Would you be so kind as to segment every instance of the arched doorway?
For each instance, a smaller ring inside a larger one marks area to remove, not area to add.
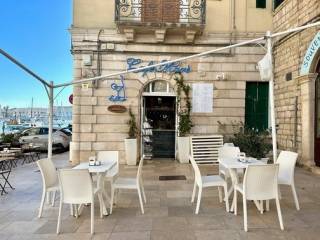
[[[316,69],[316,73],[318,73],[318,75],[315,82],[315,127],[314,154],[315,165],[320,167],[320,60],[319,58],[318,63]]]
[[[320,82],[319,78],[320,66],[320,31],[318,31],[310,43],[305,53],[300,70],[299,82],[301,94],[300,104],[301,118],[301,156],[302,160],[307,166],[311,166],[315,165],[320,166]]]
[[[160,159],[175,158],[176,140],[176,124],[177,120],[176,109],[176,95],[174,89],[167,81],[161,80],[155,80],[146,85],[143,90],[141,102],[141,131],[142,135],[141,140],[141,153],[148,159],[155,158]]]

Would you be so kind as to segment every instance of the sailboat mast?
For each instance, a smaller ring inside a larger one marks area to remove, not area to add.
[[[33,116],[33,98],[32,96],[31,107],[31,113],[30,116],[31,114],[30,118],[34,117]]]

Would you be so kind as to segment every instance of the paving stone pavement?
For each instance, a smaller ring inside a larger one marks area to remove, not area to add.
[[[275,204],[271,202],[271,210],[262,214],[258,212],[253,203],[249,202],[248,216],[249,232],[243,232],[242,202],[240,197],[238,204],[239,211],[238,216],[226,212],[223,203],[219,203],[217,188],[204,190],[199,215],[194,215],[195,205],[190,202],[193,183],[193,173],[190,164],[180,164],[171,160],[154,160],[147,161],[143,168],[143,176],[147,200],[145,207],[145,215],[141,214],[137,192],[133,190],[121,190],[112,214],[100,220],[97,207],[96,209],[95,228],[95,236],[90,236],[90,207],[85,207],[82,215],[78,218],[70,217],[68,206],[63,209],[62,232],[59,236],[55,234],[58,210],[58,199],[54,207],[45,204],[42,219],[37,217],[42,188],[41,176],[35,163],[20,165],[13,170],[10,180],[16,189],[0,197],[0,240],[31,239],[97,239],[122,240],[135,239],[139,240],[150,239],[154,240],[163,239],[191,240],[196,239],[230,239],[234,240],[241,239],[282,239],[307,240],[320,239],[320,177],[299,168],[296,169],[296,179],[297,191],[301,207],[300,211],[296,211],[290,189],[286,187],[281,188],[282,195],[281,206],[284,222],[285,230],[281,231],[278,223]],[[58,168],[69,167],[68,152],[54,155],[54,162]],[[136,176],[137,167],[121,165],[120,170],[120,176]],[[167,181],[159,181],[159,176],[169,176],[172,175],[185,175],[187,180]],[[217,166],[201,165],[200,168],[203,175],[210,174],[217,174]]]

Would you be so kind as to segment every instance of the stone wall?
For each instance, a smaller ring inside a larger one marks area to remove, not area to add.
[[[206,26],[205,30],[208,32],[230,32],[233,28],[233,21],[235,21],[236,31],[249,32],[258,32],[265,31],[271,27],[272,23],[272,0],[267,0],[267,9],[256,9],[256,0],[206,0]],[[115,4],[115,0],[73,0],[73,27],[91,29],[89,28],[101,29],[114,28],[117,26],[114,22],[115,16],[114,17]],[[193,4],[198,1],[192,0],[184,0],[180,2]],[[138,0],[130,1],[123,1],[128,3],[135,2],[139,2]]]
[[[305,30],[298,33],[291,34],[276,41],[274,47],[274,57],[275,95],[276,121],[278,127],[277,133],[279,148],[298,152],[300,157],[300,163],[305,164],[305,159],[302,158],[303,153],[304,135],[303,131],[305,120],[301,110],[302,109],[301,96],[303,95],[299,81],[299,73],[305,53],[310,43],[320,28],[319,27]],[[320,19],[320,0],[286,0],[275,10],[273,24],[274,22],[274,31],[283,31],[290,28],[300,26]],[[292,74],[292,80],[287,80],[290,74]]]
[[[264,50],[255,44],[250,46],[240,47],[231,52],[227,51],[222,53],[201,58],[197,58],[184,62],[183,65],[190,65],[193,71],[183,75],[188,84],[197,83],[213,83],[214,90],[213,113],[202,113],[192,114],[192,118],[195,125],[192,130],[192,134],[229,134],[233,132],[232,122],[244,122],[246,81],[259,81],[260,77],[255,65],[263,56]],[[87,160],[89,156],[100,150],[120,150],[120,160],[124,163],[124,140],[127,136],[128,127],[126,123],[129,118],[128,113],[112,113],[107,110],[108,106],[112,104],[107,98],[115,93],[109,87],[118,77],[105,81],[99,81],[95,89],[94,85],[85,90],[79,86],[74,87],[73,121],[73,137],[71,149],[71,159],[74,163]],[[114,50],[106,50],[101,53],[101,75],[122,71],[126,69],[126,60],[130,57],[139,58],[146,62],[152,61],[171,60],[191,53],[195,53],[222,46],[227,45],[228,39],[224,39],[209,35],[201,37],[201,42],[206,44],[183,45],[142,44],[136,43],[126,44],[122,35],[115,32],[106,30],[99,37],[106,42],[114,41]],[[74,74],[75,79],[93,76],[97,73],[97,46],[96,39],[99,31],[75,29],[72,32],[73,40]],[[140,98],[143,87],[152,80],[159,79],[167,80],[174,86],[174,82],[169,74],[150,74],[143,78],[140,73],[130,73],[125,76],[125,82],[128,99],[123,105],[131,107],[139,124],[140,120]],[[83,60],[86,55],[92,55],[93,59],[92,66],[87,67],[83,65]],[[226,80],[216,80],[217,75],[223,71],[226,75]],[[221,39],[226,43],[221,44]],[[219,122],[225,124],[219,126]]]
[[[320,0],[286,0],[274,11],[273,24],[273,28],[275,32],[286,30],[290,28],[300,26],[306,23],[316,19],[319,15],[320,9]]]

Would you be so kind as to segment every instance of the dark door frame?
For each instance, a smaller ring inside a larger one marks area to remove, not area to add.
[[[176,136],[177,122],[177,110],[176,106],[177,102],[177,98],[175,95],[168,93],[170,94],[157,94],[159,93],[149,94],[148,93],[142,95],[142,99],[143,109],[142,107],[143,112],[141,112],[141,117],[144,117],[146,113],[147,109],[146,104],[147,99],[160,97],[161,98],[172,98],[172,99],[174,102],[175,108],[174,116],[175,115],[174,121],[175,119],[174,129],[172,130],[174,133],[174,142],[173,146],[174,152],[174,157],[171,158],[175,159],[176,155],[176,145],[177,140]],[[152,129],[156,132],[153,132],[152,136],[154,137],[158,134],[155,133],[159,132],[158,133],[163,131],[166,132],[166,130],[154,129]],[[156,156],[152,156],[155,158],[170,158],[172,157]],[[141,150],[143,150],[143,140],[141,144]],[[141,131],[142,129],[142,123],[141,125]]]
[[[318,73],[318,75],[315,81],[315,107],[314,112],[315,110],[314,119],[314,161],[316,166],[320,167],[320,151],[319,147],[320,143],[320,138],[317,137],[318,121],[318,114],[320,114],[318,111],[318,106],[320,103],[320,101],[318,101],[318,92],[318,84],[320,84],[320,60],[319,58],[318,63],[316,69],[316,73]]]

